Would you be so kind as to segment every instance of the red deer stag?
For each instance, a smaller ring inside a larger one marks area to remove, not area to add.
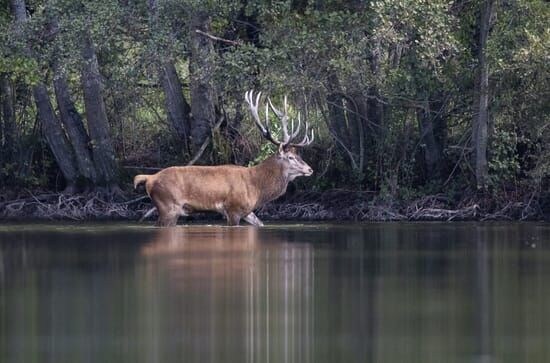
[[[245,98],[255,122],[264,138],[278,146],[278,151],[258,165],[251,167],[243,167],[234,165],[169,167],[153,175],[137,175],[134,179],[134,188],[144,182],[147,192],[159,213],[158,224],[162,226],[174,226],[179,216],[185,216],[195,211],[217,211],[225,216],[229,225],[238,225],[242,217],[249,223],[256,226],[263,225],[253,211],[285,193],[289,182],[300,176],[310,176],[313,172],[310,166],[297,154],[296,149],[311,144],[315,135],[306,122],[303,139],[298,143],[291,142],[299,135],[301,122],[299,115],[296,130],[294,120],[290,120],[286,96],[282,112],[274,106],[268,97],[265,104],[265,123],[261,122],[258,110],[261,92],[254,97],[253,90],[245,93]],[[281,122],[282,140],[275,139],[269,126],[269,108]],[[292,127],[289,131],[289,120]]]

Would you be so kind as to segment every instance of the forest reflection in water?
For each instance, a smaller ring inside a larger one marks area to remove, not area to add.
[[[544,224],[410,223],[318,225],[278,225],[259,229],[251,227],[191,226],[160,228],[113,224],[80,226],[0,225],[0,362],[228,362],[457,362],[486,361],[509,362],[542,362],[550,360],[550,227]]]

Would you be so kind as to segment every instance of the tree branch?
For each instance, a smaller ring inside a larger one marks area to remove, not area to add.
[[[209,136],[205,139],[203,143],[195,155],[187,164],[187,166],[189,166],[194,165],[197,161],[202,155],[206,149],[212,138],[214,132],[218,130],[222,123],[225,119],[224,117],[221,117],[217,124],[212,128],[211,132],[211,136]]]
[[[199,34],[203,35],[213,40],[222,42],[227,43],[233,45],[239,46],[243,45],[243,44],[237,41],[235,41],[218,37],[205,32],[198,29],[196,29],[195,32]]]

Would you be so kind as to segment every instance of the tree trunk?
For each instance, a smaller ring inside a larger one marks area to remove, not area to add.
[[[63,58],[57,56],[52,62],[54,74],[54,89],[60,117],[67,135],[75,153],[75,157],[80,174],[86,179],[88,186],[94,186],[97,182],[97,174],[93,162],[91,151],[89,146],[90,142],[88,134],[84,126],[81,114],[78,112],[72,99],[70,89],[62,65]],[[59,30],[58,20],[54,17],[49,25],[52,34],[56,34]],[[55,51],[60,52],[59,46],[55,45]]]
[[[345,159],[349,159],[352,169],[356,172],[360,167],[360,156],[355,148],[351,134],[358,130],[350,130],[350,126],[348,123],[348,117],[346,117],[346,107],[345,96],[340,85],[338,77],[334,71],[330,71],[327,80],[327,86],[328,94],[326,100],[330,122],[329,127],[336,141],[337,149]]]
[[[372,168],[375,172],[374,183],[373,187],[377,188],[383,183],[385,171],[385,159],[387,156],[384,152],[384,146],[386,142],[386,137],[387,131],[384,122],[384,114],[385,108],[379,88],[376,81],[369,86],[367,93],[367,114],[368,130],[366,143],[369,156],[368,155],[367,160],[373,160],[375,163]],[[378,40],[367,56],[369,60],[372,74],[375,80],[381,77],[380,75],[381,53],[382,53],[380,40]]]
[[[343,144],[348,148],[350,143],[350,136],[348,132],[344,104],[343,94],[338,77],[332,70],[328,76],[327,83],[328,94],[327,97],[327,105],[331,121],[331,126],[336,135]]]
[[[117,184],[118,172],[115,158],[115,154],[110,134],[110,129],[104,102],[102,95],[102,85],[98,62],[93,43],[88,33],[84,35],[82,54],[83,56],[83,64],[81,72],[81,79],[83,90],[85,109],[92,146],[92,154],[99,183],[108,187],[118,189]]]
[[[15,151],[15,114],[14,99],[15,99],[12,86],[7,75],[0,75],[0,93],[2,117],[3,121],[0,125],[0,146],[2,146],[2,160],[6,162],[10,162],[13,160]]]
[[[15,19],[16,23],[21,24],[26,21],[26,5],[25,0],[10,0],[11,9]]]
[[[424,103],[424,108],[417,110],[417,115],[421,137],[421,142],[424,146],[424,162],[426,170],[427,178],[431,180],[442,178],[443,166],[443,142],[445,131],[440,129],[445,128],[444,120],[440,117],[433,115],[430,107],[430,103],[427,99]]]
[[[365,141],[367,118],[367,112],[366,97],[358,91],[350,96],[349,108],[351,113],[351,119],[353,122],[350,126],[351,131],[350,134],[354,149],[354,153],[358,155],[358,168],[361,173],[363,173],[365,169],[366,148]]]
[[[369,124],[371,124],[380,138],[383,127],[384,105],[381,101],[381,95],[377,85],[375,81],[368,89],[367,106],[367,115]],[[376,79],[380,77],[381,52],[381,45],[378,40],[368,56],[370,62],[370,66],[373,77]]]
[[[69,88],[65,76],[59,73],[57,68],[54,83],[55,93],[61,119],[75,153],[77,165],[81,175],[94,185],[97,183],[97,176],[94,165],[91,152],[89,148],[90,141],[81,116],[77,110],[71,98]]]
[[[159,59],[157,60],[159,71],[160,82],[165,96],[165,105],[169,123],[175,131],[180,141],[182,142],[185,153],[189,152],[189,147],[188,143],[190,135],[190,118],[191,108],[184,96],[181,82],[174,64],[169,58],[162,54],[162,50],[158,48]],[[150,27],[153,33],[158,33],[160,28],[157,5],[157,0],[149,0],[148,3],[150,15]]]
[[[191,108],[184,98],[182,90],[182,85],[174,65],[171,61],[162,62],[160,73],[160,80],[165,96],[165,102],[168,118],[178,137],[183,144],[185,152],[189,151],[188,142],[190,131],[190,116]]]
[[[3,134],[4,130],[4,101],[5,95],[3,91],[3,87],[4,85],[2,84],[4,75],[0,75],[0,167],[3,165],[4,161],[4,156],[5,146]]]
[[[482,9],[479,24],[478,55],[479,68],[477,117],[474,119],[474,123],[472,129],[472,140],[474,153],[476,184],[478,189],[482,189],[486,188],[488,180],[487,146],[488,142],[488,124],[489,116],[488,112],[489,92],[488,75],[489,77],[489,66],[487,61],[486,50],[487,41],[491,25],[491,21],[493,9],[493,4],[494,0],[486,0],[482,5]]]
[[[359,140],[357,143],[358,147],[357,151],[359,155],[359,165],[361,172],[364,172],[365,170],[367,158],[367,147],[366,142],[368,131],[367,127],[368,121],[367,113],[368,109],[367,104],[367,99],[363,93],[357,93],[352,96],[353,101],[357,109],[355,110],[356,114],[356,129],[357,129],[355,138]]]
[[[66,181],[66,191],[74,191],[75,183],[78,173],[73,152],[59,121],[56,116],[52,107],[46,86],[40,83],[33,87],[33,93],[38,112],[38,116],[41,122],[43,132],[56,161]],[[26,21],[26,6],[24,0],[11,0],[11,7],[14,14],[18,32],[22,35],[22,26]],[[24,51],[32,58],[32,53],[31,49],[27,47]]]
[[[213,70],[211,58],[213,51],[212,44],[208,38],[195,32],[197,29],[205,32],[209,32],[210,20],[207,13],[202,11],[197,11],[193,16],[190,26],[190,60],[189,65],[190,77],[192,124],[191,137],[193,152],[197,152],[210,134],[215,118],[214,94],[211,83],[211,77]]]
[[[52,107],[46,86],[39,84],[33,87],[33,93],[38,111],[38,115],[41,122],[42,130],[45,136],[49,146],[65,178],[67,184],[66,189],[72,192],[75,188],[75,182],[78,175],[74,154],[59,121],[56,116]]]

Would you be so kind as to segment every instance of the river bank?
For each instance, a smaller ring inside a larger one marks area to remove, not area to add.
[[[322,192],[297,192],[289,196],[284,196],[258,210],[257,215],[263,220],[344,221],[409,221],[498,220],[547,220],[548,214],[544,209],[540,196],[534,194],[521,196],[509,195],[498,198],[474,195],[455,201],[442,194],[431,195],[409,200],[401,200],[381,196],[374,193],[338,189]],[[112,196],[96,193],[69,195],[58,193],[35,193],[27,192],[14,198],[0,197],[0,220],[140,220],[153,206],[149,198],[139,194],[131,194]],[[217,219],[221,217],[214,213],[197,213],[188,218],[192,220],[207,220]],[[155,211],[146,220],[156,220],[157,215]]]

